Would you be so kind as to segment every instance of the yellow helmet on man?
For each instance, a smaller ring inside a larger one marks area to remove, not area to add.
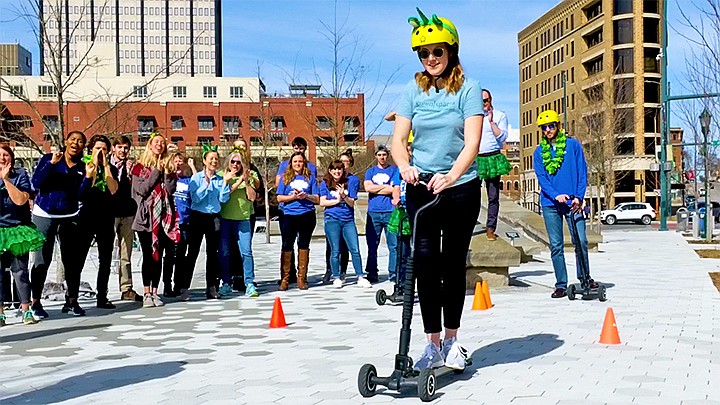
[[[538,115],[537,122],[537,126],[546,125],[552,123],[559,123],[560,121],[559,115],[556,111],[552,110],[545,110]]]
[[[411,41],[411,46],[413,50],[425,45],[442,43],[446,43],[451,46],[459,46],[459,36],[455,25],[449,20],[445,18],[436,16],[434,13],[431,18],[426,17],[419,8],[416,8],[421,19],[413,17],[408,18],[408,23],[414,27],[412,32]]]

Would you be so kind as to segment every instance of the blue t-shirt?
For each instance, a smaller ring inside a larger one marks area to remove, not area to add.
[[[178,214],[178,224],[183,225],[189,223],[190,210],[189,187],[191,177],[182,177],[177,180],[174,196],[176,210]]]
[[[316,177],[311,175],[309,179],[299,174],[298,173],[288,185],[284,183],[282,178],[277,187],[277,195],[291,195],[294,189],[299,192],[303,191],[310,195],[318,195],[318,189]],[[315,210],[313,202],[305,199],[282,203],[284,215],[301,215]]]
[[[354,220],[354,208],[343,202],[338,204],[330,207],[325,207],[324,216],[337,220],[350,222]],[[328,187],[326,181],[323,181],[320,186],[320,196],[330,200],[340,199],[338,193],[335,189],[331,190]],[[344,189],[348,197],[356,200],[359,192],[359,180],[355,182],[348,179],[347,187]]]
[[[397,114],[411,120],[414,137],[413,146],[412,163],[421,172],[446,174],[450,171],[464,146],[464,119],[477,115],[484,115],[481,86],[475,81],[466,78],[464,83],[460,90],[454,94],[448,94],[444,88],[437,92],[433,88],[426,94],[413,79],[405,88],[402,100],[397,109]],[[469,169],[457,180],[456,185],[471,181],[477,177],[477,167],[474,161]]]
[[[280,165],[278,169],[277,175],[282,176],[285,172],[286,171],[289,164],[289,160],[285,160],[280,163]],[[307,161],[308,170],[309,170],[311,175],[317,178],[317,169],[315,165],[311,162]]]
[[[403,180],[400,174],[400,171],[398,170],[395,175],[391,180],[391,185],[394,187],[399,187],[400,189],[400,201],[401,205],[405,205],[406,199],[406,187],[407,183]]]
[[[390,185],[391,181],[398,169],[397,167],[391,165],[385,168],[381,168],[376,165],[367,170],[365,174],[365,180],[377,185]],[[368,212],[390,212],[393,210],[392,199],[392,195],[384,195],[369,193],[368,208]]]

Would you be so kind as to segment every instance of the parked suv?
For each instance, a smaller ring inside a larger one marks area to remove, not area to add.
[[[615,208],[607,210],[602,210],[600,213],[600,220],[608,225],[612,225],[620,221],[630,221],[643,224],[648,226],[656,217],[656,212],[649,203],[635,202],[618,204]]]

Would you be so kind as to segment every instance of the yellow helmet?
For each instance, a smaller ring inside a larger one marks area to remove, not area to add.
[[[414,139],[414,135],[412,129],[409,134],[408,139],[407,138],[408,143],[413,143]]]
[[[553,110],[546,110],[539,114],[537,121],[537,126],[545,125],[551,123],[559,123],[560,121],[559,116],[557,112]]]
[[[414,27],[412,32],[411,41],[411,46],[413,50],[421,46],[425,45],[443,43],[459,46],[459,36],[456,28],[454,24],[446,18],[438,17],[434,14],[429,20],[418,7],[417,9],[420,19],[413,17],[408,18],[408,22]]]

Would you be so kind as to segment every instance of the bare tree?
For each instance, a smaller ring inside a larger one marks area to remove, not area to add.
[[[328,57],[320,67],[313,62],[312,80],[321,87],[322,99],[329,99],[330,103],[315,103],[312,108],[297,111],[313,129],[312,135],[315,144],[320,150],[321,158],[317,160],[320,167],[325,167],[349,146],[365,143],[363,139],[359,139],[361,125],[368,129],[368,120],[384,101],[383,97],[389,86],[396,78],[400,67],[395,68],[386,79],[381,78],[380,64],[370,64],[363,61],[363,56],[370,54],[371,46],[355,33],[355,28],[348,25],[348,14],[343,18],[339,17],[337,0],[333,0],[333,18],[332,22],[320,21],[320,34],[328,46]],[[371,101],[361,120],[357,117],[343,115],[343,100],[363,93],[365,102]],[[285,71],[288,84],[296,84],[301,79],[299,73]],[[373,134],[384,122],[380,117],[365,134],[366,138]],[[330,77],[326,80],[320,71],[328,71]],[[382,115],[390,111],[389,107]]]
[[[623,169],[621,163],[624,156],[634,152],[634,107],[623,108],[621,104],[634,102],[635,92],[632,78],[628,79],[616,79],[610,82],[604,81],[587,88],[580,93],[580,105],[578,111],[572,113],[578,118],[574,134],[583,145],[589,172],[589,183],[595,191],[595,206],[600,208],[604,202],[608,206],[615,205],[613,196],[619,182],[632,171]],[[591,217],[593,221],[595,208],[591,205]],[[601,232],[599,222],[596,229]]]
[[[57,111],[57,120],[48,120],[44,119],[36,104],[27,93],[18,90],[15,77],[12,83],[6,78],[0,77],[0,89],[12,94],[31,109],[36,116],[38,122],[44,126],[44,132],[54,147],[60,147],[63,143],[66,130],[66,106],[73,93],[74,87],[82,80],[89,80],[103,62],[93,55],[95,39],[111,0],[97,1],[91,6],[91,2],[80,8],[75,20],[66,21],[63,7],[59,1],[35,0],[23,0],[16,8],[18,16],[26,21],[33,31],[38,41],[39,48],[44,55],[42,68],[48,84],[47,89]],[[136,118],[130,114],[130,109],[142,109],[142,102],[147,100],[153,92],[161,89],[159,81],[174,73],[176,65],[185,59],[192,48],[189,44],[187,49],[177,58],[171,60],[169,66],[146,78],[143,92],[132,91],[117,95],[96,76],[95,81],[102,91],[90,96],[83,102],[95,102],[97,109],[96,114],[85,130],[95,129],[101,132],[113,133],[126,126],[128,117]],[[92,16],[97,23],[95,26],[88,24],[93,39],[85,42],[84,48],[75,45],[75,41],[60,40],[66,38],[74,38],[86,29],[84,23],[88,14],[96,10],[98,14]],[[27,131],[15,130],[11,135],[16,137],[18,142],[36,148],[39,152],[42,148],[29,135]],[[76,65],[71,65],[69,58],[70,53],[79,52]],[[101,122],[100,128],[95,126]]]

